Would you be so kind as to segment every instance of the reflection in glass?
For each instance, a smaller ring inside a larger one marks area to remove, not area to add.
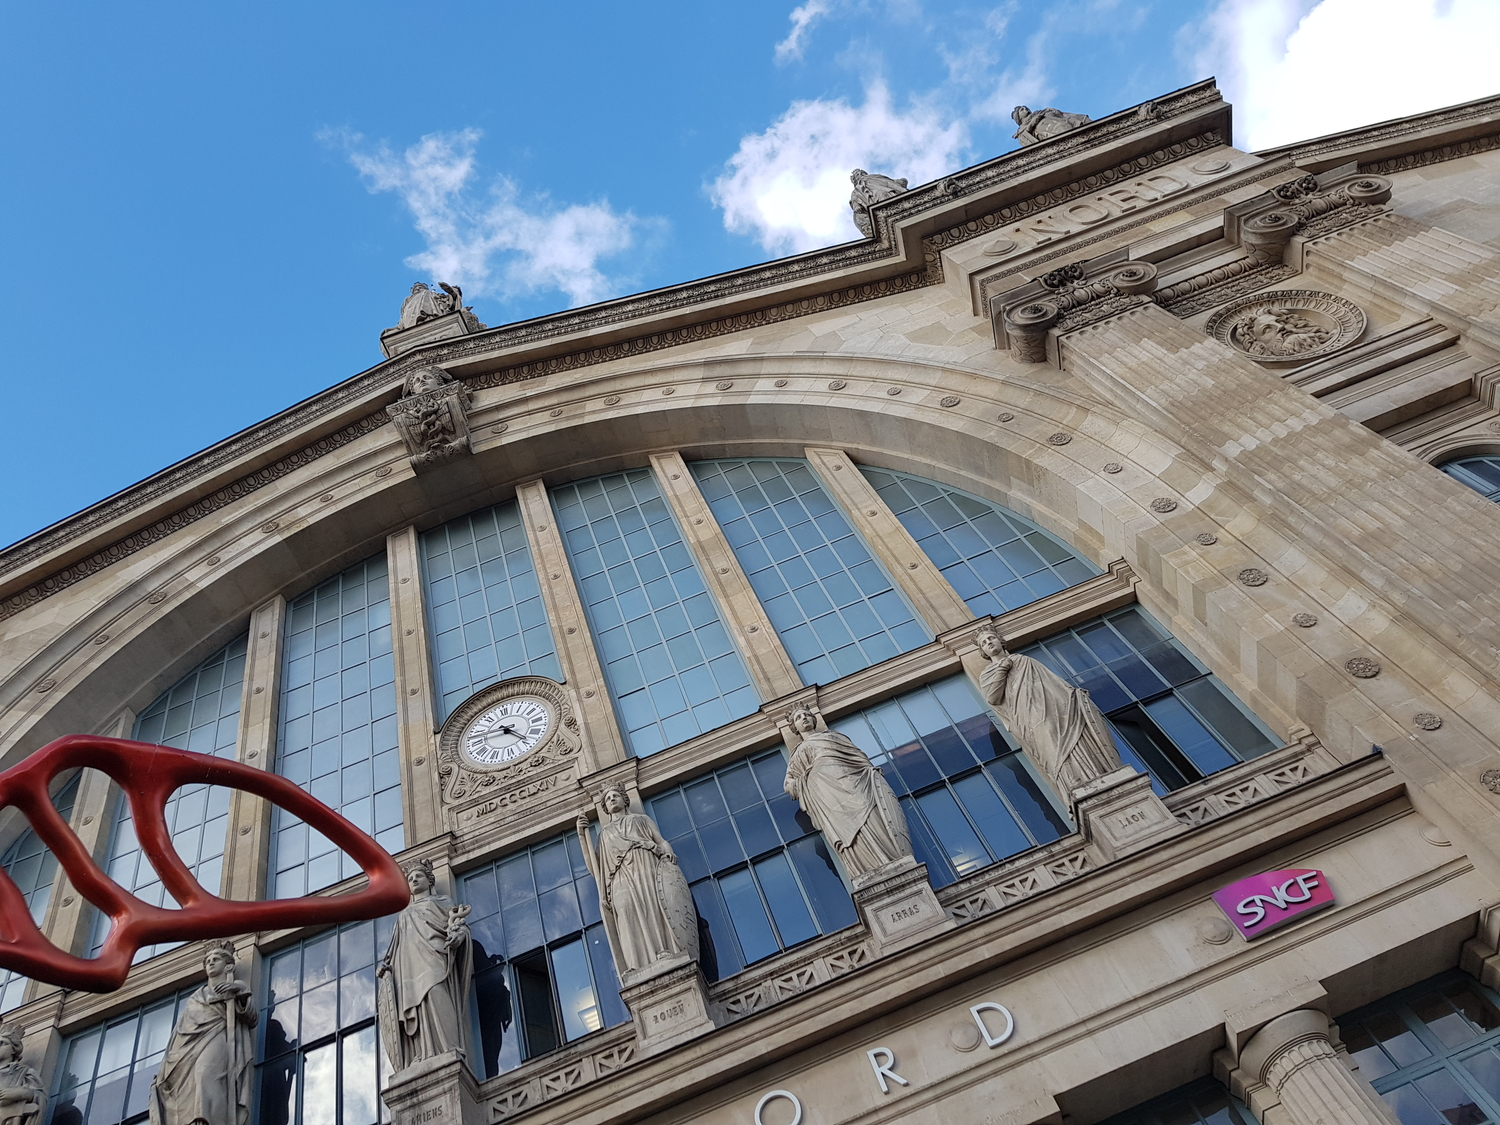
[[[174,998],[141,1008],[125,1016],[72,1036],[64,1042],[60,1057],[62,1062],[53,1078],[52,1103],[52,1125],[116,1125],[131,1120],[144,1121],[151,1082],[159,1068],[182,1002],[198,987],[196,983]]]
[[[1069,682],[1086,689],[1112,727],[1122,762],[1150,775],[1159,796],[1234,764],[1266,753],[1277,745],[1275,739],[1228,691],[1140,609],[1132,606],[1051,636],[1018,650],[1037,660]]]
[[[376,958],[389,943],[394,917],[346,925],[268,957],[262,975],[258,1092],[260,1125],[373,1125],[390,1119],[379,1098],[379,1085],[390,1068],[378,1044],[373,1003]]]
[[[917,859],[927,864],[930,881],[939,887],[1007,857],[1059,837],[1069,829],[1026,760],[990,720],[987,709],[966,676],[958,675],[848,715],[830,724],[870,755],[892,786],[906,814]]]
[[[708,776],[658,794],[648,802],[648,811],[678,856],[700,916],[700,963],[709,981],[739,972],[746,966],[814,936],[840,930],[856,921],[852,901],[821,836],[783,790],[787,759],[780,749],[716,770]]]
[[[1221,1084],[1211,1078],[1203,1078],[1109,1118],[1100,1125],[1257,1125],[1257,1121],[1245,1105],[1228,1093]]]
[[[468,920],[473,940],[476,1038],[484,1077],[490,1077],[593,1031],[623,1023],[628,1019],[600,916],[597,889],[585,865],[578,841],[570,832],[464,875],[459,898],[472,907]]]
[[[43,923],[57,875],[57,859],[28,826],[15,839],[0,858],[0,865],[15,884],[26,903],[33,921],[39,926]],[[23,1003],[28,979],[20,974],[0,969],[0,1011],[6,1011]],[[65,821],[70,820],[82,775],[81,770],[51,797],[53,805]]]
[[[996,616],[1102,573],[1060,540],[1014,512],[957,489],[890,470],[861,467],[862,473],[976,616]]]

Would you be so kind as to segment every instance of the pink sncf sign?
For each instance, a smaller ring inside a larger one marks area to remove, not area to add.
[[[1288,922],[1334,903],[1334,895],[1323,872],[1311,869],[1284,869],[1260,874],[1238,881],[1215,892],[1212,897],[1243,938],[1253,940]]]

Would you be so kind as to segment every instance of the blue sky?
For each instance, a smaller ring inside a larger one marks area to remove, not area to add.
[[[1009,110],[1017,101],[1103,115],[1216,73],[1236,107],[1237,142],[1254,148],[1499,92],[1500,0],[1020,0],[971,4],[921,0],[808,0],[804,3],[283,3],[27,4],[3,0],[0,48],[0,308],[6,412],[0,451],[0,544],[17,540],[378,361],[378,340],[414,280],[458,280],[483,321],[500,324],[856,237],[847,217],[848,169],[857,165],[920,182],[1014,148]],[[1390,82],[1385,57],[1400,61],[1402,82]]]

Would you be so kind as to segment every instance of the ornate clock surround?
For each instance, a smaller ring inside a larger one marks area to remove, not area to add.
[[[482,688],[453,711],[437,734],[438,771],[445,811],[456,822],[524,800],[555,788],[583,746],[570,691],[563,685],[545,677],[527,676],[508,680]],[[551,709],[556,719],[550,731],[534,748],[514,760],[494,766],[483,766],[470,761],[461,748],[464,733],[473,721],[495,705],[519,697],[541,698]]]

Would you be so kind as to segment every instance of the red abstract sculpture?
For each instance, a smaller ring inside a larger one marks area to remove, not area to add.
[[[25,814],[34,832],[53,853],[79,893],[111,918],[112,926],[97,959],[78,958],[51,944],[34,924],[22,893],[0,868],[0,967],[58,986],[97,992],[110,992],[123,985],[137,949],[152,943],[232,936],[253,931],[370,919],[396,912],[408,905],[410,892],[398,864],[376,841],[292,782],[276,774],[212,756],[120,739],[75,735],[59,738],[0,776],[0,807],[14,805]],[[357,861],[369,878],[369,887],[353,894],[255,902],[226,901],[204,890],[174,850],[164,817],[165,803],[178,786],[194,783],[222,785],[261,796],[303,820]],[[77,767],[93,767],[114,779],[129,800],[139,844],[180,909],[151,906],[122,889],[103,872],[51,803],[48,784],[60,771]]]

